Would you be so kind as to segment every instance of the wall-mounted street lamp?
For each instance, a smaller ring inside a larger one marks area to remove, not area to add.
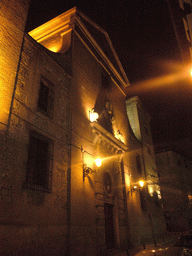
[[[144,181],[142,180],[140,180],[139,183],[140,188],[143,188],[144,186]]]
[[[93,170],[93,169],[87,166],[87,164],[83,164],[83,182],[85,180],[85,176],[86,177],[90,174],[98,172],[98,169],[101,165],[101,160],[102,159],[99,158],[95,159],[95,163],[97,167],[97,169]]]
[[[143,186],[144,188],[144,181],[143,180],[139,180],[139,182],[137,184],[131,185],[131,197],[132,195],[135,191],[139,191],[142,190]]]
[[[97,121],[97,120],[99,116],[100,115],[96,112],[95,111],[93,107],[92,110],[89,111],[89,116],[90,122],[94,122]]]

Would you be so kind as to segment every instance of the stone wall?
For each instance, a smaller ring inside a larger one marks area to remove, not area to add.
[[[41,255],[63,255],[66,249],[67,223],[67,175],[69,154],[70,132],[70,99],[69,94],[70,86],[70,78],[57,63],[50,58],[46,51],[28,36],[26,34],[22,52],[13,104],[10,114],[10,124],[7,138],[4,142],[0,156],[1,161],[0,172],[0,198],[1,210],[0,217],[1,229],[0,238],[2,241],[0,250],[3,255],[10,255],[14,252],[17,255],[34,255],[41,252]],[[44,191],[33,190],[24,186],[26,177],[30,134],[31,130],[37,132],[52,141],[53,145],[53,159],[51,187],[51,194]],[[54,102],[53,117],[50,117],[37,109],[41,76],[46,77],[54,86]]]
[[[0,33],[0,54],[1,58],[0,63],[0,82],[1,86],[0,91],[0,131],[5,130],[8,123],[9,114],[9,109],[11,104],[12,96],[18,65],[21,49],[23,38],[26,20],[29,6],[30,0],[23,1],[21,0],[16,1],[14,0],[7,1],[5,0],[1,0],[0,17],[1,28]]]

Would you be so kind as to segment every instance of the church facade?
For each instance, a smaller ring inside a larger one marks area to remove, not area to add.
[[[10,255],[15,252],[19,255],[39,254],[44,255],[107,255],[111,253],[124,252],[132,248],[139,248],[144,244],[151,241],[155,242],[164,236],[164,223],[161,213],[160,195],[149,122],[149,118],[138,98],[126,99],[126,89],[129,85],[129,81],[117,56],[107,33],[75,7],[28,33],[23,35],[18,52],[17,66],[12,86],[5,76],[10,92],[10,102],[0,121],[2,126],[1,133],[2,142],[1,161],[1,227],[3,231],[1,251],[5,255]],[[98,167],[95,161],[98,157],[102,161]]]

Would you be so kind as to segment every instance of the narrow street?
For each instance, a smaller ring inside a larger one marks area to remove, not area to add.
[[[170,248],[168,247],[161,247],[157,248],[159,247],[153,247],[155,248],[150,248],[143,250],[142,250],[136,254],[134,255],[137,256],[143,255],[150,256],[159,256],[163,255],[162,256],[166,255],[168,256],[175,255],[175,253],[171,254],[170,253],[168,249]]]
[[[134,256],[139,256],[143,255],[148,256],[177,256],[175,255],[184,256],[191,256],[192,254],[192,252],[188,249],[186,249],[182,247],[174,246],[176,242],[176,240],[174,239],[171,240],[166,242],[160,245],[160,244],[155,247],[154,245],[148,245],[145,250],[142,250],[135,254]]]

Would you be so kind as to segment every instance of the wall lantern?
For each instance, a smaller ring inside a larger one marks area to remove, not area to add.
[[[142,180],[140,180],[139,183],[140,188],[143,188],[144,186],[144,181]]]
[[[95,163],[97,167],[94,171],[92,168],[86,166],[88,165],[84,164],[83,165],[83,182],[85,180],[85,176],[86,177],[90,174],[98,172],[98,167],[102,166],[101,165],[101,160],[102,159],[99,158],[95,159]]]
[[[138,184],[131,185],[131,197],[133,193],[133,192],[137,191],[141,191],[144,186],[144,181],[143,180],[139,180]]]
[[[90,122],[94,122],[97,121],[97,120],[99,116],[99,114],[93,110],[95,109],[93,107],[91,111],[89,111],[89,116]]]
[[[192,69],[190,69],[190,75],[192,78]]]

